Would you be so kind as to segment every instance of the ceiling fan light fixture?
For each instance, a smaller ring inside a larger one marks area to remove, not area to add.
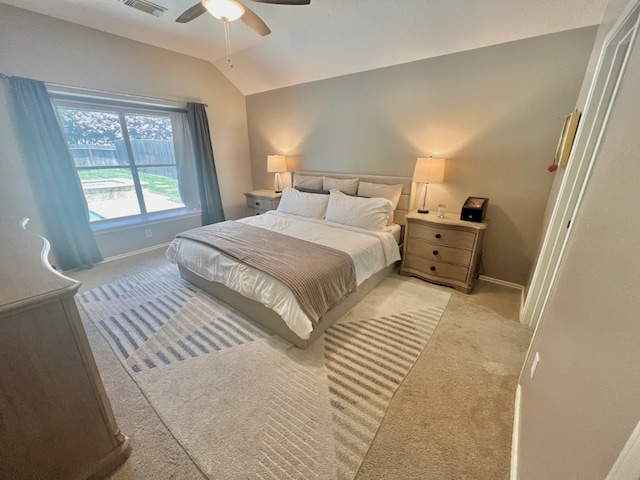
[[[202,0],[203,6],[216,18],[221,19],[225,19],[229,21],[234,21],[240,18],[244,13],[244,7],[239,3],[233,0]]]

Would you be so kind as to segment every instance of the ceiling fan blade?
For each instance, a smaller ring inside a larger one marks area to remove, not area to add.
[[[206,9],[202,3],[198,1],[198,3],[187,10],[180,15],[175,21],[179,23],[186,23],[191,21],[198,17],[206,12]]]
[[[244,14],[240,18],[243,22],[261,36],[265,36],[271,33],[271,31],[267,25],[262,21],[258,15],[246,6],[247,5],[241,4],[244,8]]]
[[[312,0],[252,0],[252,1],[260,3],[278,4],[281,5],[309,5],[311,1]]]

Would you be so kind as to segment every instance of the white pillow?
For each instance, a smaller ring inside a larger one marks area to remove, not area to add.
[[[339,190],[344,193],[351,195],[356,195],[358,188],[359,178],[347,179],[339,179],[328,177],[322,177],[323,180],[322,189],[329,191],[335,189]]]
[[[325,215],[329,199],[329,195],[323,194],[318,194],[301,192],[292,188],[287,187],[283,190],[281,199],[277,209],[278,212],[314,218],[323,219]]]
[[[395,211],[402,192],[403,186],[402,184],[393,185],[370,183],[361,181],[358,186],[357,196],[373,198],[375,197],[388,198],[392,203]]]
[[[358,186],[357,196],[373,198],[376,197],[389,199],[393,205],[393,210],[396,209],[402,192],[403,186],[402,184],[393,185],[370,183],[361,181]],[[394,214],[391,212],[388,219],[388,224],[394,224]]]
[[[298,175],[294,173],[294,187],[298,186],[299,187],[313,189],[321,190],[323,186],[323,181],[322,177],[318,176]]]
[[[334,189],[330,193],[326,213],[326,220],[369,230],[373,230],[377,231],[382,230],[386,227],[389,214],[393,211],[393,206],[390,200],[383,198],[375,198],[353,197]]]

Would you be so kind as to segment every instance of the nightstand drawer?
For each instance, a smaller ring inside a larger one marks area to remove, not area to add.
[[[251,216],[263,214],[267,211],[263,210],[259,210],[251,207],[247,207],[246,211],[248,216]]]
[[[469,250],[449,247],[432,243],[426,242],[413,238],[411,242],[408,243],[406,250],[407,253],[427,258],[433,260],[458,264],[466,266],[470,265],[472,254],[472,250]]]
[[[409,224],[408,237],[416,237],[434,243],[454,246],[472,249],[475,242],[476,236],[475,232],[461,231],[453,229],[427,225],[415,222]]]
[[[266,210],[270,210],[274,208],[273,206],[274,202],[272,199],[259,198],[247,196],[246,199],[247,208],[251,208],[265,211]]]
[[[424,272],[425,276],[430,277],[437,281],[440,278],[444,280],[448,279],[455,280],[462,282],[466,282],[468,273],[468,267],[465,267],[441,262],[413,255],[414,254],[407,254],[404,260],[403,268],[415,269]]]

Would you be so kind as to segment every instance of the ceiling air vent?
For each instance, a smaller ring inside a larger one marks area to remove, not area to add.
[[[168,9],[145,0],[123,0],[124,4],[146,13],[159,17],[161,15]]]

